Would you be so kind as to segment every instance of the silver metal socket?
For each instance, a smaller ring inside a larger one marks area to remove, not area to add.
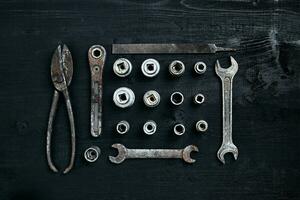
[[[177,106],[182,104],[184,100],[184,97],[182,93],[178,92],[173,92],[171,95],[170,100],[172,104]]]
[[[97,146],[92,146],[88,148],[87,148],[84,153],[84,157],[86,161],[91,162],[95,162],[98,158],[101,152],[100,148]]]
[[[157,124],[154,122],[156,121],[150,120],[148,121],[144,124],[143,129],[144,133],[148,135],[152,135],[156,132],[157,128]]]
[[[185,69],[185,66],[183,62],[178,60],[175,60],[171,62],[169,66],[169,71],[171,75],[176,76],[180,76],[184,73]]]
[[[201,61],[200,61],[196,63],[195,62],[194,69],[194,70],[197,74],[201,74],[205,73],[207,67],[205,63]]]
[[[150,58],[151,59],[147,59],[142,63],[141,68],[143,74],[147,77],[153,77],[157,75],[159,73],[160,69],[160,65],[158,61],[154,59]]]
[[[117,123],[119,124],[116,125],[116,129],[117,133],[121,134],[122,135],[126,133],[130,130],[130,125],[127,121],[123,120]]]
[[[200,94],[196,94],[194,97],[194,99],[193,99],[195,104],[202,104],[205,100],[205,98],[203,94],[199,93]]]
[[[176,135],[180,136],[184,134],[185,132],[185,126],[182,124],[179,123],[177,124],[173,127],[173,131]]]
[[[130,61],[128,59],[124,58],[120,58],[116,60],[113,65],[113,70],[116,75],[120,77],[125,77],[129,75],[131,73],[132,69],[132,65]]]
[[[121,108],[125,108],[129,107],[133,105],[135,101],[135,95],[133,91],[129,88],[125,87],[121,87],[116,90],[113,95],[113,100],[116,106],[120,107]]]
[[[205,132],[208,128],[208,123],[207,122],[203,120],[199,120],[196,124],[196,130],[199,132]]]
[[[144,104],[148,107],[155,107],[159,105],[160,101],[160,97],[159,93],[154,90],[149,90],[151,91],[147,91],[144,95],[143,98]]]

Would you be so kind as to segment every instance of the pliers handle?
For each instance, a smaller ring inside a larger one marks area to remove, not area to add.
[[[56,89],[54,92],[50,113],[49,116],[47,132],[47,138],[46,151],[48,164],[51,170],[55,172],[59,172],[58,171],[52,160],[51,153],[51,142],[53,126],[53,123],[57,108],[59,97],[59,93]],[[75,156],[75,129],[74,118],[71,104],[68,91],[66,88],[65,90],[61,91],[64,95],[68,113],[70,125],[71,135],[71,156],[69,164],[62,173],[66,174],[67,173],[73,168]]]

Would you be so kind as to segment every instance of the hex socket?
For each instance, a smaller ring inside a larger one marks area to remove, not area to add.
[[[200,61],[196,63],[195,62],[194,69],[194,70],[197,74],[201,74],[205,73],[207,67],[205,63],[201,61]]]
[[[113,70],[116,75],[120,77],[125,77],[129,75],[131,73],[132,69],[132,65],[130,61],[128,59],[124,58],[120,58],[116,60],[113,65]]]
[[[199,132],[205,132],[208,128],[208,123],[204,120],[199,120],[196,124],[196,130]]]
[[[159,73],[160,69],[160,65],[158,61],[154,59],[150,58],[151,59],[147,59],[142,63],[141,68],[143,74],[147,77],[153,77],[157,75]]]
[[[171,95],[170,100],[172,104],[177,106],[182,104],[184,100],[184,97],[182,93],[178,92],[173,92]]]
[[[150,120],[146,122],[143,127],[143,130],[146,135],[152,135],[156,132],[157,128],[157,125],[155,121],[151,120]]]
[[[127,121],[123,120],[121,121],[117,124],[116,129],[117,133],[121,134],[122,135],[126,133],[130,130],[130,125]]]
[[[173,131],[176,135],[180,136],[184,134],[185,132],[185,126],[182,124],[179,123],[177,124],[173,127]]]
[[[169,68],[169,72],[172,76],[176,76],[176,77],[180,76],[184,73],[185,69],[185,66],[183,62],[178,60],[174,60],[174,61],[170,63]]]
[[[86,161],[91,162],[95,162],[98,158],[101,152],[100,148],[97,146],[92,146],[88,148],[87,148],[84,153],[84,157]]]

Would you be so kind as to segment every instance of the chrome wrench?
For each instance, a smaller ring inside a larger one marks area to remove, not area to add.
[[[222,82],[222,87],[223,109],[223,139],[222,144],[220,148],[217,153],[217,156],[220,161],[224,164],[225,164],[224,154],[231,152],[233,155],[236,161],[238,157],[238,148],[233,144],[232,137],[232,87],[233,79],[238,70],[238,64],[234,58],[230,56],[231,64],[232,65],[228,68],[222,68],[218,60],[216,61],[215,68],[216,73],[220,78]]]
[[[190,155],[192,151],[198,152],[198,148],[194,145],[190,145],[186,147],[183,149],[129,149],[124,146],[125,145],[119,144],[113,144],[112,147],[117,149],[118,151],[118,155],[114,157],[115,156],[109,156],[109,160],[113,163],[118,164],[122,163],[125,159],[148,159],[154,159],[152,158],[159,159],[168,159],[179,158],[184,160],[185,162],[189,163],[193,163],[197,160],[192,159]]]
[[[97,45],[95,45],[90,48],[88,52],[88,56],[91,74],[91,128],[91,134],[93,137],[97,137],[101,135],[102,129],[102,92],[103,88],[102,84],[103,78],[102,79],[103,69],[104,65],[106,56],[106,52],[103,46]]]

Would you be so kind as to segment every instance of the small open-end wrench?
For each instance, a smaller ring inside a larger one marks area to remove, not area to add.
[[[222,68],[218,60],[216,61],[215,68],[216,73],[220,78],[222,82],[222,87],[223,109],[223,139],[222,144],[220,148],[217,153],[217,156],[220,161],[224,164],[225,164],[224,154],[231,152],[233,155],[236,161],[238,157],[238,148],[233,144],[232,137],[232,87],[233,79],[238,70],[238,64],[234,58],[230,56],[231,64],[232,65],[228,68]]]
[[[106,57],[106,52],[104,47],[100,45],[95,45],[90,48],[88,52],[88,56],[91,74],[91,128],[91,134],[93,137],[97,137],[101,135],[102,131],[102,93],[103,87],[102,83],[103,77],[102,77],[104,65]]]
[[[184,160],[185,162],[189,163],[193,163],[197,160],[192,159],[190,155],[192,151],[198,152],[198,148],[194,145],[190,145],[186,147],[183,149],[129,149],[124,146],[125,145],[119,144],[113,144],[112,147],[117,149],[119,154],[115,157],[113,156],[109,156],[109,160],[113,163],[118,164],[122,163],[125,159],[130,159],[128,158],[135,159],[139,158],[142,159],[148,158],[161,159],[170,159],[179,158]]]

